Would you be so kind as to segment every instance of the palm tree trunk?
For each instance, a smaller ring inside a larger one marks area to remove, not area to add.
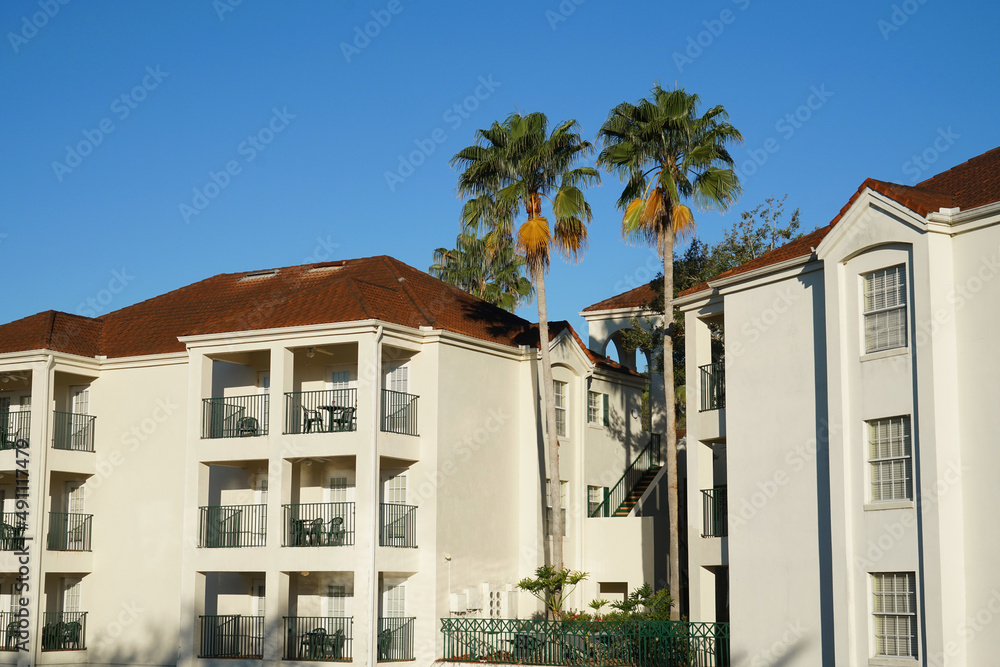
[[[672,344],[673,322],[673,235],[672,225],[668,223],[666,232],[662,238],[662,253],[664,265],[664,317],[663,362],[666,420],[666,445],[665,452],[668,490],[667,495],[669,530],[669,565],[668,584],[673,603],[671,610],[671,620],[678,620],[680,608],[680,569],[678,468],[675,414],[675,394]]]
[[[558,571],[563,568],[563,514],[561,504],[561,495],[559,450],[551,360],[549,346],[549,337],[545,283],[545,271],[543,267],[535,274],[538,308],[540,344],[542,368],[542,378],[545,413],[545,440],[548,446],[548,502],[552,510],[552,522],[548,528],[552,534],[551,563],[546,563]],[[543,527],[543,540],[545,539]]]

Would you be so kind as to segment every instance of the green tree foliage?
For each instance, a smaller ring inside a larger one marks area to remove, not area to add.
[[[524,258],[517,254],[510,243],[497,243],[487,235],[481,236],[470,230],[464,230],[456,239],[455,249],[439,248],[434,251],[434,264],[428,268],[431,275],[502,308],[512,312],[532,299],[534,294],[534,288],[531,282],[524,274],[526,263]]]

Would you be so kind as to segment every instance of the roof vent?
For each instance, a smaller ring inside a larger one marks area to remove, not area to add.
[[[308,274],[336,271],[342,269],[344,265],[343,263],[336,263],[331,262],[314,265],[305,272]]]
[[[240,278],[239,282],[261,279],[271,277],[276,275],[279,273],[279,269],[270,269],[268,270],[254,271],[245,273],[243,277]]]

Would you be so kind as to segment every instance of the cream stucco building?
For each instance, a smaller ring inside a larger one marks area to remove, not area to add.
[[[533,598],[515,591],[515,583],[545,561],[545,475],[541,439],[537,327],[386,256],[218,276],[94,319],[50,311],[0,326],[0,530],[0,664],[210,664],[216,660],[308,662],[341,658],[368,665],[397,659],[429,664],[440,655],[440,618],[449,616],[528,617],[539,610]],[[666,559],[656,535],[660,511],[660,475],[653,466],[623,517],[605,516],[601,505],[637,455],[654,439],[641,420],[642,375],[587,348],[566,323],[553,323],[551,337],[561,442],[561,486],[568,518],[564,541],[566,566],[591,573],[568,606],[582,608],[595,596],[610,598],[663,576]]]
[[[912,187],[868,179],[829,225],[684,293],[677,302],[686,315],[687,347],[689,558],[692,620],[731,620],[732,665],[993,665],[1000,653],[1000,572],[995,565],[1000,533],[989,509],[1000,503],[1000,492],[989,471],[996,462],[1000,381],[997,325],[1000,318],[1000,155],[998,148]],[[712,338],[724,340],[724,355],[712,357]]]

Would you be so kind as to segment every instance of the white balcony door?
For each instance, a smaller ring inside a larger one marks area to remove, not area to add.
[[[404,393],[408,393],[408,366],[403,362],[388,364],[384,365],[384,388],[393,391]]]
[[[62,606],[61,611],[65,613],[73,613],[80,612],[81,608],[81,580],[78,578],[62,578]]]
[[[400,504],[406,504],[407,500],[407,482],[405,473],[385,475],[383,486],[383,497],[385,503]]]
[[[348,616],[346,586],[334,584],[328,584],[326,588],[326,596],[322,599],[323,615],[329,617],[342,618]]]
[[[266,611],[265,602],[265,594],[266,590],[265,583],[265,579],[261,578],[256,578],[252,580],[251,588],[252,608],[252,616],[263,617]]]
[[[256,540],[255,544],[263,545],[266,538],[266,507],[268,496],[268,478],[267,473],[256,473],[252,479],[252,498],[253,504],[265,506],[258,511],[254,509],[256,520],[251,528],[256,536]]]
[[[259,394],[267,394],[270,389],[270,371],[259,371],[257,374],[257,386]]]
[[[85,489],[84,482],[80,481],[69,481],[65,483],[66,503],[66,511],[69,513],[75,513],[82,514],[85,510]]]
[[[331,503],[348,503],[355,502],[355,487],[352,477],[345,471],[330,471],[327,478],[326,485],[324,489],[324,502]]]
[[[69,481],[65,483],[66,512],[73,515],[83,515],[85,511],[85,487],[83,481]],[[67,549],[72,550],[83,550],[84,544],[85,516],[71,516],[66,518],[65,524],[67,532]]]
[[[70,411],[76,414],[89,414],[89,386],[84,385],[70,386]]]
[[[383,604],[384,616],[390,618],[401,618],[406,616],[406,604],[405,583],[391,584],[387,583],[385,589],[383,596]]]

